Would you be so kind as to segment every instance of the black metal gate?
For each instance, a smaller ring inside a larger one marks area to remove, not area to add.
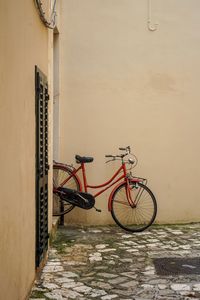
[[[36,267],[38,267],[45,256],[46,252],[48,248],[48,237],[49,239],[48,230],[48,172],[49,168],[48,161],[48,99],[49,101],[48,88],[47,77],[41,72],[37,66],[35,68],[35,84],[36,106]]]

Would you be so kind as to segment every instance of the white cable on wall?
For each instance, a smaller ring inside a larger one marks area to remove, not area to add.
[[[43,5],[41,0],[34,0],[36,6],[41,20],[46,27],[52,29],[54,29],[56,24],[56,0],[54,0],[54,1],[51,13],[49,20],[47,18],[45,15],[45,13],[42,7],[42,5]]]
[[[152,31],[153,31],[157,30],[158,26],[158,23],[157,22],[153,24],[152,21],[152,4],[151,0],[148,0],[148,21],[147,25],[149,30]]]

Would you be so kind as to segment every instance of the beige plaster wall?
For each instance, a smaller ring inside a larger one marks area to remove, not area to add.
[[[157,31],[149,31],[147,27],[148,13],[148,0],[63,0],[61,9],[62,13],[60,41],[60,54],[62,63],[60,67],[60,79],[61,83],[60,96],[60,160],[66,162],[73,162],[75,154],[95,156],[95,162],[87,166],[90,183],[99,183],[106,180],[117,166],[113,163],[109,165],[105,164],[104,154],[116,154],[119,146],[130,145],[140,161],[134,173],[148,178],[149,186],[154,192],[158,201],[158,211],[157,222],[182,222],[199,221],[200,199],[199,181],[200,175],[200,165],[199,112],[200,108],[199,95],[200,62],[199,58],[200,48],[200,20],[199,16],[200,4],[199,0],[152,0],[152,23],[159,22]],[[111,222],[111,217],[107,210],[107,195],[97,200],[97,206],[103,209],[101,216],[93,210],[87,212],[78,210],[73,219],[74,222],[100,223]],[[66,220],[71,220],[70,214]]]
[[[48,61],[50,54],[48,56],[48,31],[41,22],[39,18],[33,1],[19,0],[21,1],[0,1],[0,104],[0,132],[1,140],[0,163],[1,167],[0,176],[1,187],[0,192],[0,235],[1,239],[0,246],[0,300],[24,300],[32,284],[35,274],[35,78],[34,69],[36,64],[44,73],[48,74]]]

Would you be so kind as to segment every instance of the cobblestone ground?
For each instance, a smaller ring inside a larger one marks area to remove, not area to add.
[[[196,274],[170,275],[158,275],[153,262],[154,258],[174,257],[181,258],[185,258],[200,257],[200,224],[191,224],[193,225],[171,226],[153,226],[144,232],[136,234],[130,234],[117,227],[92,227],[88,228],[62,227],[58,230],[57,236],[49,252],[49,259],[40,277],[36,282],[29,300],[36,299],[44,300],[49,299],[60,300],[73,299],[84,300],[94,299],[98,300],[121,299],[128,300],[133,299],[138,300],[161,299],[165,300],[180,299],[200,299],[200,275]],[[197,267],[185,263],[185,269],[194,269]]]

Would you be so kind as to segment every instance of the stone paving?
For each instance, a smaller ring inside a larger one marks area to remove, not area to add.
[[[55,240],[50,248],[48,261],[39,278],[36,282],[29,300],[44,300],[48,299],[59,300],[73,299],[84,300],[101,300],[120,299],[129,300],[133,299],[137,300],[162,299],[162,300],[183,299],[187,300],[192,299],[200,299],[200,275],[196,274],[170,275],[157,275],[153,260],[155,258],[171,258],[169,257],[185,258],[200,257],[200,224],[192,224],[190,225],[158,226],[153,226],[149,229],[141,233],[133,234],[128,233],[115,226],[107,227],[60,227]],[[196,267],[185,264],[186,268],[194,268]]]

